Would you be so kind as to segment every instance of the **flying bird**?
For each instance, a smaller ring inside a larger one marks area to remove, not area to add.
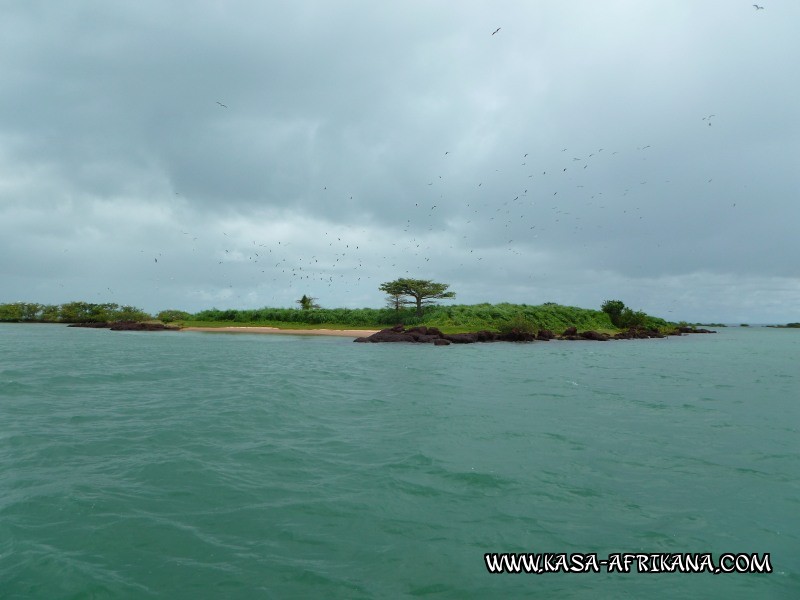
[[[220,106],[224,108],[228,108],[227,105],[224,104],[218,101],[216,103]]]
[[[765,8],[762,6],[760,6],[756,4],[751,5],[757,10],[762,10]]]
[[[501,28],[499,27],[490,35],[494,35],[499,31],[500,31]]]

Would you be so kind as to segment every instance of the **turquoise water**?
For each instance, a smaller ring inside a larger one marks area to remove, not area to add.
[[[0,598],[800,598],[800,331],[752,328],[663,340],[431,346],[353,344],[350,339],[291,336],[113,332],[48,325],[1,325],[0,330]],[[489,574],[484,565],[484,552],[723,552],[771,553],[772,574]]]

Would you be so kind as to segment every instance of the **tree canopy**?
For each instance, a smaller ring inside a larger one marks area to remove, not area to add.
[[[317,299],[304,294],[300,299],[295,301],[298,305],[299,304],[302,310],[308,310],[313,309],[320,308],[318,304],[315,302]]]
[[[645,327],[647,320],[647,314],[642,311],[634,311],[619,300],[606,300],[601,307],[601,310],[608,314],[613,325],[622,328],[636,328]]]
[[[610,316],[611,323],[618,327],[620,326],[620,319],[623,311],[626,308],[624,302],[617,300],[607,300],[601,305],[601,310]]]
[[[416,314],[421,317],[424,307],[435,303],[435,300],[455,298],[455,293],[451,291],[446,291],[450,285],[426,280],[402,278],[381,284],[379,289],[387,294],[389,304],[398,310],[402,304],[416,304]]]
[[[58,305],[43,305],[36,303],[28,303],[20,302],[9,304],[0,304],[0,322],[56,322],[71,323],[124,321],[143,321],[152,319],[152,316],[135,307],[113,303],[98,304],[76,301]]]

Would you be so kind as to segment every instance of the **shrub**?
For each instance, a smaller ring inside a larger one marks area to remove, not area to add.
[[[505,334],[514,332],[517,333],[529,333],[534,334],[539,330],[535,322],[527,318],[521,313],[517,313],[506,321],[498,326],[499,332]]]
[[[173,309],[168,309],[170,310],[165,310],[158,313],[157,319],[165,323],[169,323],[175,321],[183,321],[191,319],[191,314],[187,312],[179,310]]]

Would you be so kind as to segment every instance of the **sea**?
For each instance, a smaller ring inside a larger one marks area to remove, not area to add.
[[[186,598],[254,599],[263,598],[454,598],[800,598],[800,330],[729,327],[710,334],[632,341],[503,343],[462,345],[356,344],[349,338],[190,332],[117,332],[52,325],[0,324],[0,599]],[[529,572],[489,572],[493,555],[526,559]],[[695,557],[671,572],[664,557]]]

